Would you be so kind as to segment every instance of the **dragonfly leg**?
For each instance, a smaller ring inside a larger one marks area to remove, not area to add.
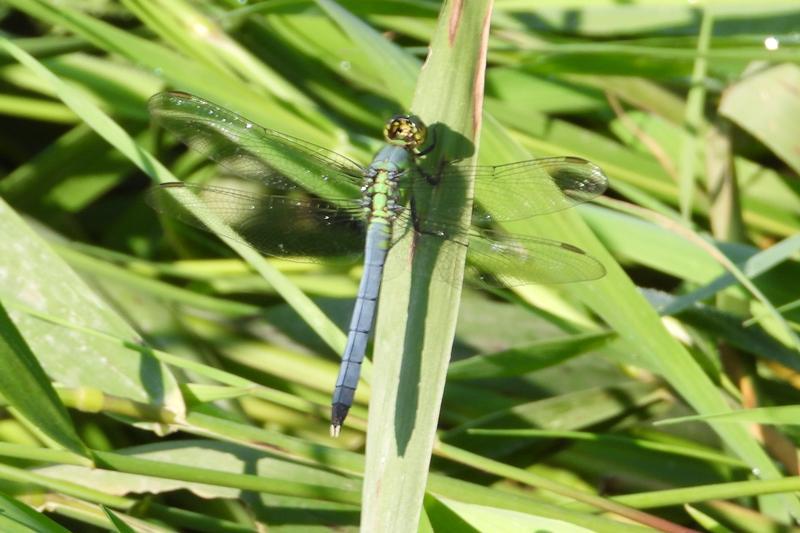
[[[415,231],[418,233],[423,233],[420,225],[420,221],[417,209],[416,200],[414,196],[411,196],[409,204],[410,209],[411,213],[411,221]]]
[[[442,161],[437,164],[435,171],[431,173],[422,168],[419,164],[414,163],[414,168],[417,173],[426,180],[429,185],[433,186],[437,186],[441,181],[441,171],[447,162]]]
[[[434,236],[440,238],[448,238],[449,236],[446,232],[441,229],[436,230],[423,227],[420,217],[417,210],[415,198],[412,196],[410,200],[411,219],[412,225],[416,234]]]

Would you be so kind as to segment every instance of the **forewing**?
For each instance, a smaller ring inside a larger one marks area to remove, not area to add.
[[[590,200],[602,194],[607,188],[608,180],[600,168],[589,161],[575,157],[555,157],[537,159],[496,166],[471,166],[454,163],[437,170],[424,171],[431,174],[427,177],[419,170],[415,171],[415,191],[422,187],[430,187],[432,182],[438,187],[459,186],[471,172],[475,175],[472,197],[474,201],[473,222],[483,224],[493,221],[507,221],[520,220],[542,214],[556,212]],[[437,209],[420,214],[435,223],[453,223],[459,219],[460,213],[458,209]]]
[[[164,184],[147,190],[146,202],[162,214],[206,231],[210,231],[188,208],[208,209],[233,229],[236,234],[223,235],[230,238],[241,240],[265,254],[284,257],[305,262],[314,262],[330,256],[349,256],[361,254],[364,244],[364,228],[363,215],[355,203],[344,201],[338,204],[315,198],[298,198],[268,194],[259,194],[218,187],[191,185],[178,182]],[[177,202],[170,192],[180,187],[194,193],[194,200]]]
[[[302,187],[319,195],[346,195],[360,186],[363,170],[361,166],[344,156],[307,142],[260,126],[224,108],[195,96],[176,92],[165,92],[153,95],[148,105],[152,118],[188,146],[218,163],[232,174],[286,190]]]

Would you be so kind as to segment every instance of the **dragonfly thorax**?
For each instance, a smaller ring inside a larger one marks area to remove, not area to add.
[[[368,219],[381,218],[387,220],[393,219],[396,212],[399,208],[398,200],[399,190],[399,179],[403,172],[394,161],[385,160],[374,164],[364,175],[365,181],[361,189],[362,195],[360,206]]]
[[[384,130],[384,135],[387,141],[392,145],[401,146],[410,151],[416,152],[418,148],[424,144],[427,136],[427,127],[418,116],[411,115],[395,115],[388,121]]]

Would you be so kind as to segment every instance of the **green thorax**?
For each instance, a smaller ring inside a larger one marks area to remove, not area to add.
[[[412,167],[416,156],[421,154],[418,149],[426,140],[427,129],[419,118],[411,115],[396,115],[387,122],[384,133],[388,144],[379,151],[365,173],[365,182],[362,188],[363,206],[369,222],[390,221],[399,208],[400,200],[399,181],[402,175]]]

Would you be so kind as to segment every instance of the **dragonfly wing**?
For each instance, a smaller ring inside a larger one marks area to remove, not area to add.
[[[493,221],[504,221],[521,220],[537,215],[556,212],[590,200],[602,194],[607,189],[608,179],[597,165],[578,157],[555,157],[537,159],[496,166],[473,166],[454,163],[445,166],[437,172],[433,170],[436,185],[446,186],[451,181],[457,186],[472,172],[475,176],[472,197],[476,202],[473,212],[473,223],[484,224]],[[423,215],[435,222],[450,223],[459,219],[459,209],[437,209]],[[415,187],[430,187],[430,180],[417,171],[415,178]],[[482,201],[491,210],[483,209]]]
[[[456,254],[467,248],[467,262],[465,274],[468,280],[478,285],[493,287],[514,286],[533,284],[556,284],[599,279],[605,275],[605,269],[601,263],[576,246],[554,240],[510,234],[498,231],[467,228],[455,223],[437,223],[429,221],[416,221],[413,228],[417,238],[430,238],[444,240],[438,254],[446,260],[456,260]],[[407,223],[408,214],[402,214]]]
[[[196,208],[212,212],[234,230],[235,234],[224,236],[242,241],[265,254],[310,262],[319,261],[326,257],[358,255],[363,251],[364,241],[363,215],[357,205],[351,200],[336,204],[326,200],[251,193],[219,187],[201,186],[175,182],[154,187],[147,191],[146,202],[162,214],[206,231],[211,230],[190,211]],[[180,202],[174,198],[173,193],[180,188],[194,195],[184,195]]]
[[[515,286],[531,284],[556,284],[599,279],[605,275],[605,269],[601,263],[578,247],[558,241],[533,237],[513,236],[491,231],[469,234],[468,263],[467,270],[471,277],[481,284],[493,286]]]
[[[153,95],[148,104],[150,114],[154,120],[176,136],[188,146],[216,162],[233,174],[283,189],[295,189],[298,185],[317,194],[330,196],[332,192],[344,195],[360,186],[363,173],[363,167],[344,156],[307,142],[255,124],[235,113],[198,97],[178,92],[166,92]]]

